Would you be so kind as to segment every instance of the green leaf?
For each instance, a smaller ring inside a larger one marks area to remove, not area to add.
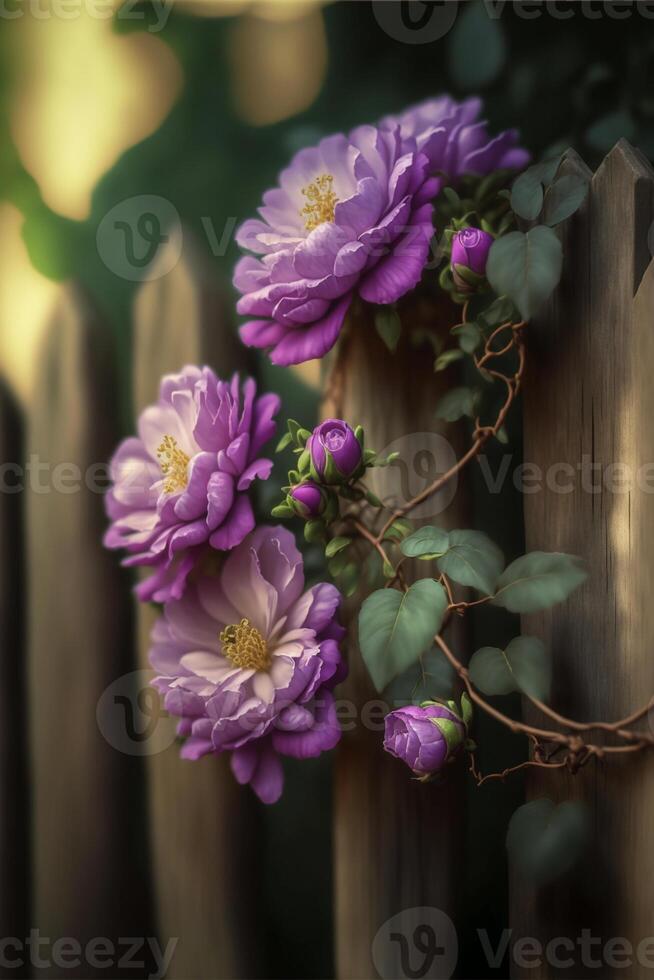
[[[589,184],[585,178],[577,175],[566,175],[555,181],[546,194],[543,221],[550,226],[556,225],[576,212],[587,196]]]
[[[472,354],[478,347],[482,340],[481,330],[476,322],[465,322],[452,328],[451,333],[457,337],[461,350],[468,354]]]
[[[346,548],[352,543],[352,539],[347,537],[339,536],[330,540],[325,549],[325,554],[329,559],[337,554],[337,553]]]
[[[454,422],[464,416],[474,418],[476,410],[477,392],[469,387],[464,386],[453,388],[446,392],[438,402],[435,412],[436,417],[449,422]]]
[[[497,545],[482,532],[471,530],[454,530],[449,533],[449,546],[447,551],[437,562],[439,570],[461,585],[470,586],[487,595],[492,595],[495,591],[497,580],[504,566],[504,557]]]
[[[503,24],[496,18],[489,17],[482,2],[464,4],[450,37],[449,52],[449,71],[456,87],[464,91],[474,91],[492,83],[501,72],[506,60],[507,47]]]
[[[439,372],[444,370],[453,363],[463,358],[465,353],[459,348],[454,348],[444,352],[437,357],[434,363],[434,371]]]
[[[301,427],[299,423],[293,419],[289,419],[287,422],[288,434],[290,435],[291,439],[295,445],[299,445],[298,434]]]
[[[470,728],[473,718],[473,708],[471,699],[466,692],[463,692],[461,696],[461,713],[466,729]]]
[[[530,613],[540,611],[565,600],[575,588],[585,581],[587,575],[580,558],[562,553],[532,552],[517,559],[506,568],[498,581],[493,603],[515,613]]]
[[[558,805],[548,799],[536,799],[518,808],[512,816],[507,832],[506,845],[510,860],[516,871],[535,885],[542,885],[563,875],[575,865],[583,853],[589,836],[590,824],[586,808],[578,802],[564,802]]]
[[[354,563],[350,563],[346,565],[341,574],[340,585],[341,590],[346,597],[351,597],[357,589],[360,578],[360,566]]]
[[[425,526],[415,531],[402,542],[401,547],[402,553],[408,557],[421,557],[425,556],[434,557],[440,556],[446,552],[449,544],[449,534],[444,530],[434,526]]]
[[[390,306],[385,306],[378,309],[375,313],[374,321],[377,332],[386,345],[390,352],[394,352],[397,346],[401,333],[402,326],[400,317],[396,310]]]
[[[331,575],[335,578],[339,576],[348,563],[348,556],[346,551],[341,551],[328,561],[328,569]]]
[[[585,135],[587,141],[592,148],[603,153],[611,149],[616,142],[621,138],[632,140],[635,134],[635,125],[634,118],[628,110],[619,109],[602,117],[588,128]]]
[[[519,691],[545,702],[549,696],[551,680],[551,662],[543,644],[539,639],[531,637],[517,637],[509,643],[505,650],[492,647],[485,647],[475,652],[469,664],[470,677],[474,685],[486,695],[504,695],[515,691]]]
[[[543,203],[543,187],[539,168],[537,166],[529,168],[516,179],[511,191],[511,208],[518,215],[528,221],[534,220],[540,213]]]
[[[487,278],[497,292],[508,295],[515,303],[524,319],[530,319],[549,297],[559,282],[562,265],[562,250],[560,242],[553,230],[545,225],[538,225],[525,234],[519,231],[513,232],[495,241],[490,250],[487,267]]]
[[[307,542],[312,543],[322,543],[325,535],[325,527],[323,521],[319,519],[314,519],[306,522],[304,528],[304,535]]]
[[[362,656],[377,690],[381,692],[389,682],[413,664],[432,644],[434,635],[440,630],[447,605],[447,599],[444,588],[432,579],[423,579],[413,584],[405,594],[390,588],[376,591],[363,602],[359,616],[359,642]]]
[[[385,699],[392,709],[409,704],[419,705],[426,700],[451,697],[454,685],[455,675],[453,667],[438,648],[432,647],[410,667],[391,682],[384,692]]]

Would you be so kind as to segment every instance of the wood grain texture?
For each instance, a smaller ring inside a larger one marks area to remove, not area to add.
[[[52,940],[70,936],[83,943],[92,937],[148,936],[148,925],[142,859],[144,840],[140,833],[139,761],[117,751],[104,738],[95,719],[98,699],[111,682],[133,669],[131,657],[131,605],[117,561],[102,546],[105,519],[101,492],[92,492],[84,482],[90,467],[107,461],[118,439],[114,416],[115,388],[106,341],[108,332],[81,289],[70,284],[54,314],[41,355],[26,437],[29,472],[26,498],[29,665],[29,705],[33,823],[33,907],[30,925]],[[84,963],[65,972],[71,976],[92,976],[94,971]]]
[[[228,758],[211,756],[194,763],[179,759],[179,745],[171,744],[166,750],[148,757],[151,848],[158,931],[164,945],[172,937],[179,939],[168,975],[169,980],[188,980],[192,977],[234,978],[259,976],[261,944],[256,942],[259,892],[256,885],[257,839],[256,805],[250,787],[239,787],[230,772]],[[244,366],[244,351],[226,314],[226,300],[213,281],[202,256],[193,248],[186,233],[183,257],[170,273],[143,285],[137,295],[134,314],[134,403],[137,412],[156,400],[161,375],[178,371],[186,364],[209,364],[223,379]],[[143,667],[148,667],[149,634],[157,614],[150,606],[138,607],[140,660]],[[161,723],[173,727],[173,718]],[[160,258],[165,267],[166,254]]]
[[[22,482],[14,467],[23,465],[22,426],[17,407],[8,389],[0,381],[0,548],[0,801],[0,937],[26,935],[29,930],[28,919],[29,877],[28,843],[29,831],[27,788],[26,678],[24,636],[23,513],[24,495],[19,487]],[[0,977],[16,975],[16,968],[0,966]]]
[[[579,720],[618,719],[642,704],[654,691],[654,660],[651,653],[654,623],[652,542],[654,538],[654,396],[651,378],[654,362],[654,273],[648,248],[648,234],[654,214],[654,173],[638,152],[621,140],[594,174],[587,204],[563,227],[564,278],[546,315],[529,329],[528,374],[524,389],[525,459],[550,474],[550,487],[524,498],[527,548],[577,553],[587,561],[590,579],[564,604],[542,615],[525,617],[522,631],[541,636],[552,650],[554,663],[553,706]],[[590,765],[576,777],[536,773],[527,780],[528,798],[580,799],[589,805],[593,831],[589,850],[580,870],[536,893],[518,879],[513,879],[512,915],[513,938],[565,936],[575,942],[585,928],[601,938],[626,937],[634,946],[653,933],[651,914],[654,903],[654,851],[650,843],[654,803],[654,771],[652,756]],[[602,971],[584,964],[578,945],[569,955],[575,963],[567,969],[544,964],[540,968],[514,969],[514,976],[547,977],[599,975]],[[568,173],[589,173],[574,153],[563,164]],[[644,464],[650,464],[649,493],[638,484],[637,473]],[[621,974],[633,978],[648,976],[650,971],[636,962]],[[571,486],[571,492],[556,492],[552,480]],[[614,975],[606,963],[602,975]]]
[[[399,912],[421,906],[437,907],[457,919],[459,864],[461,858],[463,817],[462,770],[453,773],[445,784],[423,785],[413,779],[405,766],[382,751],[383,726],[373,729],[361,723],[363,706],[381,699],[372,686],[357,646],[356,612],[366,592],[360,590],[344,610],[349,629],[347,642],[350,673],[338,696],[351,700],[359,711],[356,729],[343,735],[335,763],[334,814],[335,911],[337,976],[343,980],[360,980],[378,975],[370,954],[373,939],[384,922]],[[407,437],[402,449],[409,467],[420,466],[416,454],[424,444],[424,437],[410,438],[412,434],[444,432],[459,455],[462,438],[455,425],[446,427],[435,420],[434,410],[447,382],[443,375],[434,375],[430,348],[414,349],[404,339],[393,356],[380,341],[369,317],[353,322],[332,375],[324,417],[335,415],[365,427],[366,445],[382,453],[396,438]],[[460,489],[444,513],[437,508],[416,523],[466,526],[467,495]],[[385,476],[375,485],[376,493],[397,495],[399,485],[390,471],[377,471]],[[457,315],[448,307],[438,328],[445,334]],[[412,490],[413,495],[427,485],[423,478]],[[459,644],[463,636],[460,628],[450,641]],[[427,319],[433,326],[434,310],[430,310]]]

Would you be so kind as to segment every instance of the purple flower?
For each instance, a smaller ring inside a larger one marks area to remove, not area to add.
[[[362,457],[361,446],[352,428],[340,419],[327,419],[315,428],[306,445],[310,453],[312,472],[317,479],[329,484],[338,483],[350,478],[360,468]]]
[[[232,771],[240,783],[248,783],[265,803],[275,802],[282,793],[283,775],[279,754],[304,759],[333,748],[341,736],[331,691],[346,673],[338,647],[344,631],[335,620],[341,596],[332,584],[321,583],[304,592],[304,566],[291,533],[282,527],[259,527],[228,555],[219,576],[201,576],[188,587],[182,599],[168,604],[152,632],[151,664],[159,674],[153,684],[163,694],[165,709],[180,717],[178,732],[186,738],[181,755],[194,760],[208,753],[231,752]]]
[[[429,175],[430,161],[411,138],[402,139],[398,127],[381,130],[373,126],[361,126],[347,136],[340,134],[323,139],[317,146],[300,150],[280,177],[280,187],[265,192],[259,218],[247,220],[236,233],[239,245],[256,255],[242,258],[235,269],[234,284],[242,294],[237,311],[253,318],[241,327],[241,337],[248,346],[271,349],[272,363],[288,365],[323,356],[334,345],[355,294],[373,304],[390,304],[418,284],[429,254],[429,244],[433,235],[431,202],[440,186],[438,179]]]
[[[220,381],[211,369],[188,366],[179,374],[162,378],[158,402],[142,411],[138,424],[138,436],[122,441],[111,462],[112,487],[106,497],[106,510],[112,522],[103,542],[110,548],[125,548],[129,555],[123,564],[151,566],[154,573],[136,588],[139,599],[163,602],[182,596],[189,573],[209,548],[228,550],[239,544],[254,526],[254,517],[247,490],[255,478],[267,479],[273,462],[260,456],[261,449],[276,431],[273,418],[279,407],[279,397],[269,394],[256,398],[256,383],[248,377],[240,388],[237,374],[228,382]]]
[[[324,512],[327,503],[327,499],[323,490],[316,483],[311,480],[307,480],[302,483],[292,487],[289,493],[291,499],[290,503],[299,516],[308,519],[317,517]]]
[[[384,747],[386,751],[405,762],[418,776],[427,776],[440,770],[452,755],[462,745],[466,735],[466,728],[461,718],[455,711],[443,704],[435,703],[427,703],[422,706],[409,705],[390,712],[385,719]]]
[[[452,239],[451,258],[452,266],[461,265],[480,276],[484,276],[489,252],[494,240],[492,235],[480,229],[469,227],[457,233]]]
[[[427,100],[407,109],[398,116],[387,116],[379,125],[392,127],[400,125],[402,138],[414,138],[418,150],[427,155],[432,173],[439,172],[438,192],[445,183],[453,183],[464,174],[483,176],[500,169],[519,170],[531,160],[528,151],[517,146],[518,134],[513,128],[493,137],[489,135],[487,123],[478,119],[483,107],[482,101],[475,97],[458,103],[447,95]]]

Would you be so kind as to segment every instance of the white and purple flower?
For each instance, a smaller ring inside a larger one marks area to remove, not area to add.
[[[282,527],[259,527],[227,556],[219,576],[203,576],[189,585],[182,599],[168,604],[153,630],[150,660],[159,675],[153,683],[164,697],[165,708],[180,719],[178,732],[186,738],[181,755],[194,760],[208,753],[231,752],[231,767],[239,783],[249,783],[263,802],[274,803],[282,793],[283,777],[280,754],[302,759],[316,756],[335,746],[341,735],[331,690],[346,674],[338,646],[345,630],[335,621],[341,595],[332,584],[321,583],[304,592],[304,566],[291,533]]]
[[[158,402],[144,410],[138,421],[138,436],[123,440],[111,462],[112,486],[106,497],[106,509],[112,523],[104,538],[106,547],[127,549],[126,566],[150,566],[153,573],[136,587],[139,599],[163,602],[182,596],[188,575],[207,549],[229,550],[239,544],[254,527],[255,521],[248,491],[254,479],[267,479],[273,463],[260,452],[276,430],[273,418],[279,407],[279,397],[270,393],[256,398],[256,384],[250,377],[240,386],[236,374],[230,382],[220,380],[210,368],[187,367],[179,374],[162,378]]]
[[[241,337],[248,346],[269,349],[272,362],[285,366],[325,355],[335,343],[355,295],[372,304],[391,304],[418,285],[427,262],[432,235],[433,202],[444,184],[468,173],[482,175],[498,169],[519,169],[530,159],[526,151],[516,146],[517,134],[513,129],[490,138],[486,123],[477,120],[483,104],[477,98],[458,103],[447,96],[427,101],[395,117],[386,117],[379,126],[360,126],[347,136],[339,134],[324,138],[317,146],[300,150],[280,176],[279,187],[265,192],[259,218],[247,220],[237,231],[237,241],[250,255],[238,261],[233,282],[242,295],[236,309],[250,318],[241,328]]]
[[[399,128],[382,130],[372,126],[361,126],[347,137],[341,134],[325,138],[315,147],[300,150],[280,177],[280,187],[265,193],[259,219],[248,219],[237,232],[237,243],[257,256],[242,257],[235,270],[234,283],[242,295],[237,307],[239,313],[254,317],[241,327],[241,336],[246,345],[271,349],[270,357],[274,364],[288,365],[323,356],[334,345],[355,294],[373,304],[391,304],[417,285],[427,260],[433,231],[431,202],[438,189],[438,180],[429,175],[429,158],[418,150],[414,140],[402,140]]]

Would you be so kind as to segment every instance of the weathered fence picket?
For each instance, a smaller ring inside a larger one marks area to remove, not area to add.
[[[548,313],[529,329],[529,368],[525,386],[525,459],[538,465],[545,479],[541,492],[524,495],[527,548],[577,553],[586,559],[589,581],[563,605],[543,615],[526,617],[522,631],[543,637],[552,650],[554,665],[553,706],[580,721],[617,720],[646,702],[654,689],[654,661],[651,650],[654,627],[652,544],[654,537],[654,498],[643,482],[652,479],[654,456],[654,272],[647,240],[654,216],[654,171],[638,152],[621,140],[594,174],[587,204],[564,226],[565,273]],[[552,977],[614,974],[605,961],[603,972],[585,962],[580,941],[584,928],[603,941],[591,952],[596,963],[606,940],[621,936],[633,944],[633,965],[625,975],[636,979],[650,974],[636,959],[637,945],[652,934],[651,912],[654,905],[654,853],[651,842],[654,773],[651,755],[591,763],[576,777],[534,772],[527,781],[528,798],[583,799],[591,810],[592,841],[581,870],[537,893],[517,878],[513,883],[512,913],[513,941],[526,935],[545,942],[556,936],[573,942],[555,955],[571,963],[567,969],[543,956],[541,966],[514,967],[515,976]],[[568,173],[589,173],[578,157],[571,153],[563,165]]]
[[[109,744],[95,720],[99,698],[110,684],[132,669],[130,635],[131,610],[123,576],[116,561],[101,545],[105,521],[98,465],[106,463],[117,440],[116,393],[107,346],[108,331],[79,287],[68,285],[54,314],[41,352],[26,438],[29,467],[26,493],[29,695],[33,853],[33,908],[29,924],[53,941],[69,937],[81,943],[102,936],[114,942],[124,935],[148,935],[145,878],[142,865],[144,841],[140,834],[138,761]],[[92,965],[82,959],[78,967],[66,970],[70,976],[92,976]],[[42,975],[59,975],[56,965]]]
[[[363,600],[360,591],[347,611],[350,675],[339,696],[351,699],[357,709],[357,729],[344,735],[336,755],[334,805],[334,861],[337,976],[343,980],[356,980],[375,976],[378,968],[391,977],[398,946],[388,939],[378,947],[373,964],[372,945],[376,934],[389,918],[414,907],[433,906],[457,918],[464,805],[460,772],[436,790],[410,779],[404,766],[382,751],[379,716],[364,707],[380,700],[371,683],[358,651],[355,607]],[[411,454],[424,449],[424,436],[412,441],[413,435],[444,431],[433,413],[446,385],[442,375],[434,375],[429,350],[416,350],[405,340],[392,356],[377,335],[373,323],[365,317],[352,326],[329,380],[324,415],[339,417],[364,425],[367,446],[381,452],[388,448],[404,450],[406,465],[418,474],[429,454],[441,471],[448,467],[438,457],[444,446],[426,446],[427,454],[416,460]],[[433,511],[431,517],[447,526],[466,526],[467,497],[461,488],[445,512]],[[378,470],[380,495],[402,496],[396,472]],[[433,476],[428,465],[413,493],[423,489]],[[459,438],[456,427],[448,426],[448,438]],[[446,325],[444,316],[442,327],[444,337],[452,320]],[[390,444],[405,436],[404,446]],[[376,726],[365,725],[366,716],[374,720]],[[460,628],[453,642],[460,640]]]
[[[25,673],[23,583],[23,499],[20,470],[23,460],[21,425],[17,407],[4,383],[0,383],[0,464],[2,468],[2,484],[0,488],[0,798],[3,802],[0,815],[0,937],[25,936],[28,931],[29,866],[28,857],[28,825],[25,818],[27,805],[27,757],[25,701]],[[1,965],[0,976],[16,975],[16,968]]]
[[[193,977],[220,978],[260,976],[261,943],[256,942],[258,890],[256,882],[256,806],[250,787],[239,787],[230,772],[227,758],[211,756],[194,763],[179,759],[179,746],[173,742],[165,750],[147,757],[153,885],[160,941],[179,940],[167,978],[183,980]],[[134,309],[134,400],[136,412],[156,400],[161,375],[179,370],[186,364],[209,364],[223,379],[244,366],[245,354],[226,311],[228,307],[201,255],[185,232],[183,257],[170,272],[140,286]],[[145,669],[148,665],[149,634],[157,614],[151,607],[138,607],[140,662]],[[158,258],[164,268],[169,264],[165,250]],[[159,723],[174,726],[171,717]],[[174,240],[168,247],[179,250]]]

